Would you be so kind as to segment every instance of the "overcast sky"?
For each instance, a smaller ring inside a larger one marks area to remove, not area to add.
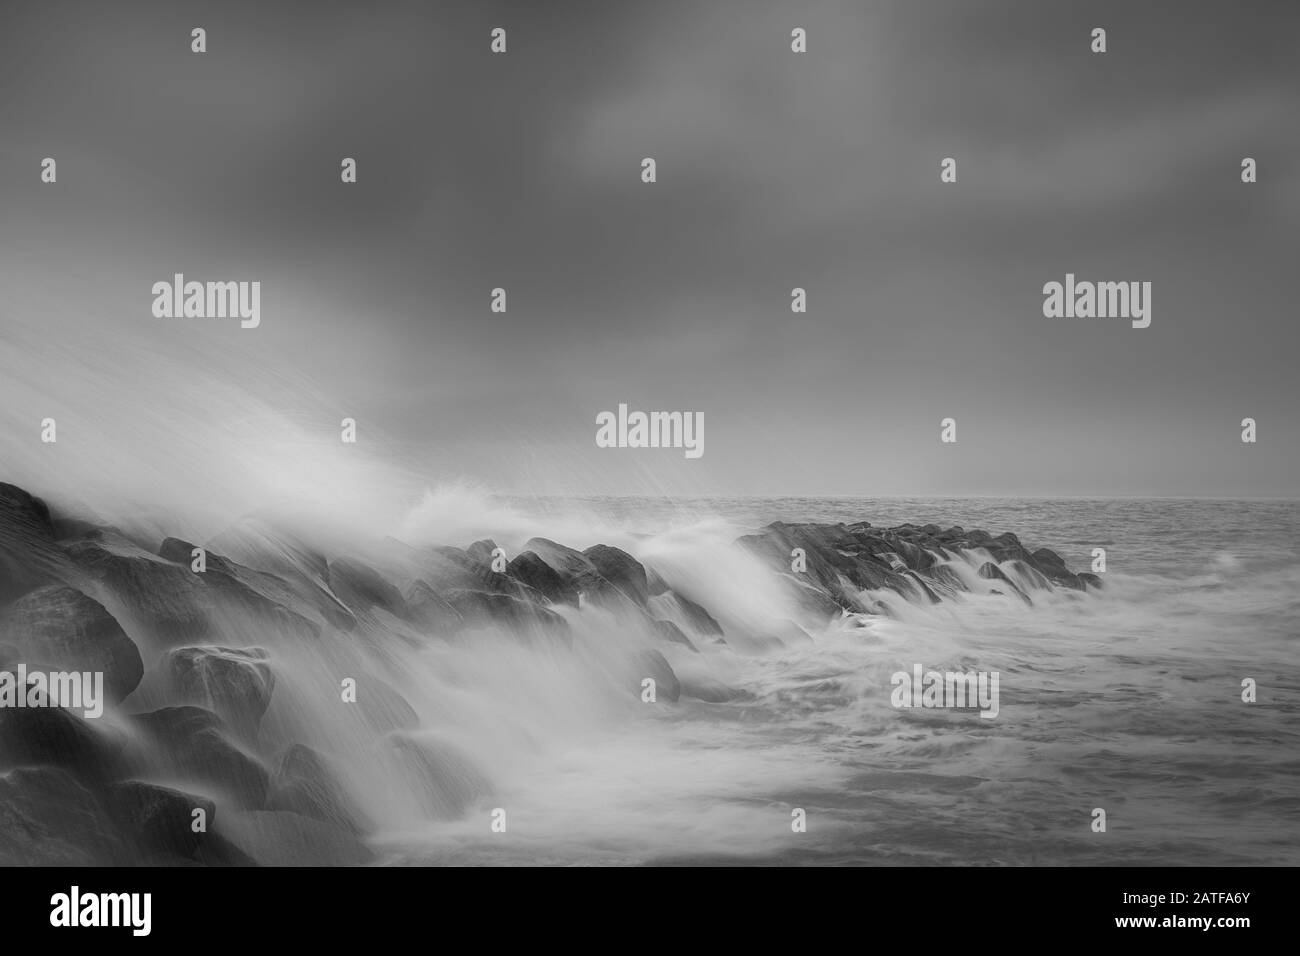
[[[1300,211],[1300,5],[1293,3],[810,2],[472,3],[5,3],[0,22],[0,474],[57,466],[88,481],[139,480],[181,457],[188,474],[246,455],[252,468],[276,469],[277,419],[259,419],[260,453],[246,448],[233,419],[267,408],[330,451],[398,461],[432,483],[462,477],[504,492],[742,494],[1300,495],[1297,293]],[[177,272],[201,280],[260,280],[262,324],[153,318],[151,285]],[[1153,323],[1043,317],[1042,285],[1070,272],[1082,279],[1151,281]],[[703,412],[706,452],[597,449],[595,416],[618,407]],[[59,459],[39,458],[39,419],[59,414]],[[338,449],[338,419],[358,419],[358,449]],[[359,183],[339,183],[341,157],[358,159]],[[1240,183],[1241,157],[1258,159],[1259,183]],[[790,313],[791,287],[808,289],[809,313]],[[508,30],[508,53],[489,53],[490,28]],[[939,443],[941,418],[958,420],[957,444]],[[1089,31],[1107,28],[1109,52],[1091,54]],[[207,28],[208,53],[190,53],[192,27]],[[791,28],[807,28],[809,52],[790,52]],[[509,312],[488,311],[494,286],[507,288]],[[58,183],[39,182],[43,157],[57,158]],[[1239,441],[1245,416],[1258,420],[1259,444]],[[958,182],[940,183],[939,161],[957,159]],[[644,156],[658,161],[658,183],[639,181]]]

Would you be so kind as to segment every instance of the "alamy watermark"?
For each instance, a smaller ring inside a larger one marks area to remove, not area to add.
[[[1074,273],[1066,273],[1065,283],[1050,281],[1043,286],[1043,315],[1049,318],[1129,318],[1133,328],[1147,328],[1151,323],[1151,281],[1113,282],[1076,281]]]
[[[619,404],[618,412],[602,411],[596,415],[596,445],[601,448],[683,448],[687,459],[699,459],[704,453],[703,412],[657,412],[628,411],[627,404]]]
[[[916,663],[911,674],[903,671],[895,672],[891,678],[891,703],[894,708],[979,708],[981,718],[994,719],[999,713],[999,672],[923,672],[922,664]]]
[[[151,292],[155,297],[152,307],[153,316],[160,318],[216,318],[239,317],[243,328],[257,328],[260,323],[260,281],[226,281],[210,282],[186,281],[183,274],[176,273],[171,282],[164,281],[154,282]]]
[[[0,670],[0,708],[59,708],[80,709],[85,717],[92,719],[102,716],[104,704],[103,672],[54,672],[28,671],[25,664],[18,664],[16,671]]]

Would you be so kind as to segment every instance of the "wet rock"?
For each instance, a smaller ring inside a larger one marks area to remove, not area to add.
[[[0,775],[0,866],[42,866],[91,867],[120,865],[126,861],[128,853],[111,820],[88,789],[69,773],[53,767],[11,769]]]
[[[490,781],[464,749],[438,735],[426,733],[420,734],[394,733],[385,741],[390,761],[427,817],[434,820],[457,819],[493,791]]]
[[[600,576],[626,597],[638,605],[645,606],[649,593],[646,571],[639,561],[626,552],[615,547],[599,544],[585,550],[582,555],[587,558]]]
[[[658,650],[644,650],[636,656],[637,670],[635,677],[635,692],[639,697],[643,691],[642,682],[645,678],[652,678],[655,682],[657,700],[675,702],[679,700],[681,692],[681,685],[675,673],[666,658]]]
[[[269,706],[276,682],[267,651],[261,648],[235,648],[216,646],[191,646],[171,650],[164,656],[163,667],[180,699],[215,712],[242,736],[255,737],[259,725]]]
[[[260,866],[287,867],[325,867],[366,865],[374,860],[374,854],[350,832],[313,818],[286,811],[251,811],[232,815],[222,824],[222,833],[245,855]]]
[[[0,613],[0,637],[13,645],[20,656],[33,663],[37,661],[70,671],[103,673],[105,690],[111,702],[118,703],[137,687],[143,674],[143,665],[138,648],[103,605],[74,588],[61,585],[47,585],[25,595]]]
[[[383,578],[375,569],[354,560],[343,558],[329,562],[327,571],[329,585],[334,594],[354,613],[378,608],[400,619],[407,619],[411,616],[406,600],[395,586]]]
[[[524,551],[509,562],[506,573],[539,593],[552,602],[577,605],[579,591],[575,584],[564,577],[532,551]]]
[[[150,743],[144,761],[148,767],[176,775],[185,780],[225,795],[244,807],[261,808],[265,803],[270,781],[269,773],[257,758],[234,741],[227,726],[217,714],[195,705],[166,708],[132,718]]]
[[[385,733],[400,729],[413,729],[419,725],[419,716],[401,693],[383,680],[373,676],[363,675],[356,678],[356,702],[349,704],[371,730],[377,733]]]
[[[1085,589],[1094,589],[1098,590],[1102,588],[1102,578],[1096,574],[1089,572],[1081,572],[1076,576]]]
[[[267,809],[289,811],[321,821],[356,835],[363,833],[369,825],[340,782],[325,757],[305,745],[293,744],[285,754],[273,782]]]
[[[194,856],[207,835],[206,829],[195,832],[195,810],[203,810],[204,828],[213,827],[217,806],[209,799],[151,783],[133,780],[113,785],[107,789],[104,801],[119,830],[130,846],[147,854],[171,855],[187,858]]]
[[[653,625],[659,637],[667,642],[680,644],[685,646],[692,651],[698,652],[696,647],[677,625],[669,621],[655,620]]]
[[[61,768],[87,782],[94,783],[114,777],[123,770],[123,739],[98,718],[86,718],[78,713],[58,707],[6,707],[0,707],[0,768],[25,767],[48,765]]]
[[[455,631],[464,623],[461,614],[430,585],[422,580],[418,580],[408,589],[406,600],[412,622],[422,626],[437,634],[447,634]]]
[[[507,627],[517,636],[524,638],[542,637],[570,639],[569,625],[562,617],[547,608],[524,601],[506,594],[464,590],[452,590],[445,594],[446,601],[461,615],[467,626],[499,625]]]
[[[50,512],[44,501],[13,485],[0,483],[0,607],[30,591],[49,584],[63,583],[69,579],[72,570],[56,543]]]

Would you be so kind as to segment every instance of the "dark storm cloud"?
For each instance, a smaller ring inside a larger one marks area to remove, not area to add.
[[[78,271],[93,288],[58,334],[74,334],[78,322],[120,323],[124,343],[141,339],[181,362],[188,331],[146,325],[148,284],[178,271],[264,280],[267,318],[254,341],[227,336],[205,354],[216,364],[253,362],[308,380],[438,475],[464,472],[495,486],[542,490],[895,493],[1297,493],[1292,264],[1299,206],[1295,8],[1287,4],[858,3],[708,4],[11,4],[1,45],[6,288]],[[643,408],[702,410],[708,423],[705,458],[595,449],[594,414],[624,401]],[[1154,325],[1043,319],[1041,286],[1065,275],[1154,282]],[[45,154],[60,158],[59,195],[42,192],[32,170]],[[1260,160],[1261,183],[1243,187],[1236,174],[1242,155]],[[1234,441],[1245,415],[1261,420],[1259,447]],[[197,24],[209,30],[209,53],[190,54],[187,34]],[[959,445],[939,446],[938,421],[959,419]],[[509,54],[489,54],[490,27],[508,28]],[[810,314],[790,314],[789,290],[809,288]],[[360,182],[338,183],[340,157],[358,158]],[[488,291],[507,287],[510,312],[488,313]],[[957,157],[958,184],[939,184],[938,161]],[[1091,27],[1108,28],[1110,52],[1089,53]],[[789,53],[791,27],[808,29],[810,52]],[[659,183],[639,183],[641,157],[657,158]]]

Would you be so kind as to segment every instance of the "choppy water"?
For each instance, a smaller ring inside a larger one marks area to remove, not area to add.
[[[500,543],[538,532],[579,547],[628,531],[619,541],[716,610],[767,602],[762,583],[732,561],[726,541],[772,520],[909,522],[1016,531],[1027,545],[1053,547],[1078,571],[1091,566],[1093,547],[1108,551],[1103,594],[1036,594],[1033,608],[1010,597],[971,595],[933,607],[901,607],[900,618],[848,621],[806,644],[767,655],[712,651],[698,665],[752,695],[744,701],[653,706],[592,686],[590,664],[524,655],[515,647],[440,650],[416,664],[458,691],[440,704],[437,725],[476,758],[496,785],[490,804],[507,809],[508,833],[492,833],[483,812],[444,824],[389,827],[377,843],[394,863],[584,863],[717,862],[886,864],[1300,864],[1300,503],[1292,501],[779,498],[710,500],[592,499],[505,500],[459,528],[496,534]],[[892,708],[890,674],[924,668],[996,671],[1001,675],[1000,714],[990,721],[971,711]],[[623,640],[618,622],[587,610],[570,618],[588,657]],[[807,833],[791,832],[791,808],[807,811]],[[1241,702],[1241,680],[1258,683],[1258,703]],[[1106,809],[1108,832],[1092,833],[1092,810]]]

